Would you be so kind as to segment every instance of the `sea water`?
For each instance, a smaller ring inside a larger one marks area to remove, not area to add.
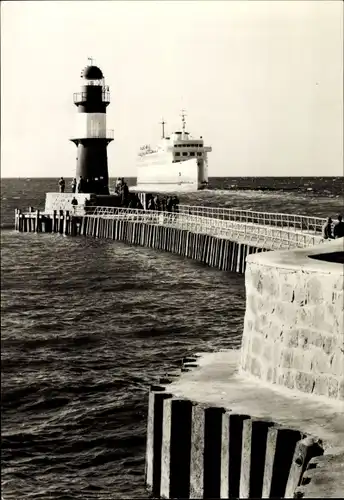
[[[2,496],[4,500],[39,499],[108,499],[149,497],[144,488],[144,460],[148,389],[164,373],[179,366],[183,356],[196,352],[240,347],[245,305],[244,277],[235,273],[220,271],[182,257],[113,241],[79,237],[73,238],[50,234],[18,234],[12,230],[14,208],[44,207],[44,192],[56,190],[56,179],[2,179],[1,282],[2,422]],[[220,180],[215,190],[183,196],[183,203],[217,205],[266,211],[301,213],[317,216],[336,215],[344,204],[339,190],[334,188],[327,194],[318,180],[318,190],[285,189],[236,191],[226,189],[234,180]],[[323,182],[327,189],[334,184]],[[270,186],[278,186],[278,180]]]

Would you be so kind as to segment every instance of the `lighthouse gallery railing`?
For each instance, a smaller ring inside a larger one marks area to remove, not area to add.
[[[90,130],[84,133],[80,133],[78,137],[74,137],[71,139],[109,139],[113,140],[114,138],[114,129],[104,129],[96,130],[98,129],[94,130]]]
[[[87,98],[87,92],[83,91],[81,92],[77,92],[73,94],[73,102],[76,104],[80,104],[86,102]],[[108,91],[102,91],[101,96],[102,94],[102,102],[106,103],[110,103],[110,92]]]

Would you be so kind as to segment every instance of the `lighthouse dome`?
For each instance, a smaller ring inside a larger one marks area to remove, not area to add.
[[[102,71],[97,66],[91,65],[85,68],[82,73],[82,77],[87,80],[100,80],[104,78],[103,75]]]

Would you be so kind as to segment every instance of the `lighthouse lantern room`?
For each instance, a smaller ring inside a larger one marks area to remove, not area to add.
[[[78,111],[76,132],[75,137],[70,140],[77,146],[77,155],[76,178],[78,182],[82,177],[83,192],[101,195],[109,195],[109,184],[107,153],[107,146],[114,138],[114,131],[106,128],[106,109],[110,102],[110,96],[109,87],[105,85],[105,79],[100,68],[94,65],[91,58],[91,64],[85,67],[81,73],[81,91],[74,94],[74,103],[77,107]]]

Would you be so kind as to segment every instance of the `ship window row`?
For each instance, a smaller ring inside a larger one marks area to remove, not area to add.
[[[184,156],[196,156],[196,153],[194,152],[183,152],[182,155],[182,156],[186,157]],[[179,156],[182,154],[179,152],[175,152],[175,156]],[[202,156],[202,152],[197,152],[197,156]]]
[[[203,144],[195,144],[189,143],[191,144],[175,144],[174,146],[179,148],[180,147],[203,147]]]

